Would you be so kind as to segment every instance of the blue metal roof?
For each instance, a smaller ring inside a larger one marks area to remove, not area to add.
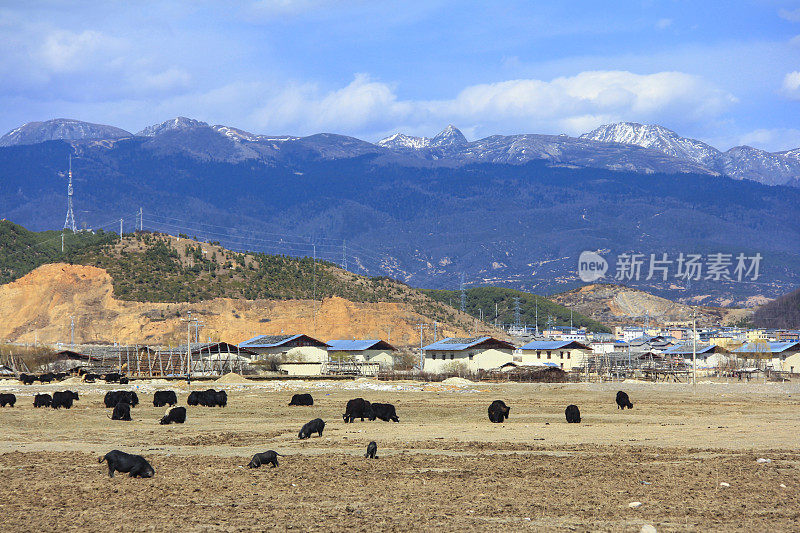
[[[578,345],[579,347],[588,348],[580,343],[573,341],[533,341],[519,348],[522,350],[554,350],[563,348],[570,345]]]
[[[423,347],[423,350],[459,351],[467,349],[483,343],[487,341],[491,341],[505,345],[504,348],[511,349],[515,347],[510,343],[496,339],[490,336],[481,336],[483,337],[459,338],[446,338]]]
[[[258,335],[239,344],[240,347],[245,348],[271,348],[280,346],[305,335],[301,334],[291,335],[285,334],[287,335]],[[314,339],[308,338],[310,339],[319,342]],[[324,345],[325,343],[319,343]]]
[[[788,350],[794,347],[795,348],[800,349],[800,341],[785,341],[783,342],[753,343],[748,343],[732,351],[742,353],[758,353],[762,352],[767,353],[780,353]]]
[[[359,340],[361,339],[353,340],[342,339],[344,340],[330,340],[326,343],[329,344],[328,351],[360,351],[372,349],[376,345],[383,342],[383,341],[379,339]]]
[[[693,354],[693,349],[692,344],[681,344],[670,347],[663,352],[669,354],[685,355],[689,355]],[[710,344],[712,345],[697,345],[696,350],[696,354],[704,354],[709,352],[713,352],[717,345]]]

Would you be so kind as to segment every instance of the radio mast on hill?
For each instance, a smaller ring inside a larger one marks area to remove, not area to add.
[[[72,176],[71,157],[70,153],[69,160],[69,169],[68,176],[69,180],[68,185],[68,207],[64,227],[64,229],[70,229],[74,233],[76,232],[76,228],[75,224],[73,208],[73,189]]]

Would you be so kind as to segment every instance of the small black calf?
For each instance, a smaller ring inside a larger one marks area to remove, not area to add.
[[[509,417],[509,413],[510,409],[502,400],[494,400],[490,405],[488,409],[488,416],[490,421],[494,423],[501,423]]]
[[[36,394],[34,398],[34,402],[33,404],[35,408],[44,407],[50,407],[52,403],[52,397],[48,394]]]
[[[291,399],[289,406],[313,406],[313,397],[309,394],[305,393],[303,394],[294,394]]]
[[[98,459],[99,464],[106,460],[108,465],[109,473],[109,477],[113,477],[115,471],[125,473],[129,473],[129,477],[151,478],[154,474],[154,469],[142,456],[129,454],[118,450],[113,450]]]
[[[368,458],[372,458],[372,459],[376,458],[377,450],[377,445],[375,441],[371,441],[368,445],[366,451],[365,457]]]
[[[172,406],[178,403],[176,392],[171,390],[167,390],[165,391],[157,391],[154,393],[153,404],[154,407],[162,407],[168,405]]]
[[[186,408],[181,406],[172,407],[167,410],[164,416],[160,421],[160,425],[167,425],[173,423],[177,423],[181,424],[185,423],[186,419]]]
[[[258,468],[262,465],[270,464],[272,468],[278,467],[278,461],[277,457],[282,455],[272,450],[268,450],[267,452],[260,453],[256,453],[248,465],[249,468]]]
[[[325,423],[321,418],[316,418],[303,425],[298,435],[299,439],[303,439],[310,438],[312,433],[318,433],[321,438],[325,425]]]
[[[14,407],[16,400],[16,396],[12,393],[0,393],[0,407],[4,407],[7,405]]]
[[[111,420],[131,421],[130,411],[131,405],[122,399],[114,408],[111,416]]]
[[[580,413],[579,408],[575,405],[569,405],[565,410],[565,415],[567,423],[580,423],[581,421]]]
[[[630,401],[629,397],[626,393],[622,391],[618,391],[616,398],[616,404],[618,405],[618,409],[623,409],[627,408],[632,409],[633,405]]]

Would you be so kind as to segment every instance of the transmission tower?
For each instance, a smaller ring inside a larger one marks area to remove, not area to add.
[[[72,176],[71,155],[70,153],[69,160],[68,185],[68,207],[64,227],[64,229],[70,229],[74,233],[76,233],[76,227],[74,218],[73,205],[73,187]]]
[[[521,324],[520,297],[514,297],[514,306],[515,304],[514,312],[514,316],[515,326],[519,327]]]
[[[466,293],[465,286],[464,275],[465,274],[461,273],[460,278],[460,311],[464,314],[466,311]]]

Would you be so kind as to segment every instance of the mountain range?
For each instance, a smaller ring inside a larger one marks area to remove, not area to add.
[[[204,159],[231,162],[258,160],[269,162],[287,162],[299,154],[326,159],[357,157],[370,154],[403,164],[431,164],[455,166],[479,162],[511,164],[523,164],[533,160],[543,160],[557,166],[572,166],[648,173],[657,172],[687,172],[729,176],[735,179],[747,179],[770,185],[786,185],[800,187],[800,149],[772,153],[747,146],[738,146],[723,152],[701,141],[683,137],[665,127],[627,122],[605,125],[580,136],[527,134],[505,136],[495,135],[470,142],[453,124],[432,138],[410,136],[398,133],[374,143],[342,135],[322,134],[303,137],[259,135],[229,126],[214,125],[182,116],[138,131],[136,137],[159,138],[154,147],[157,153],[183,153]],[[58,139],[70,141],[87,140],[113,141],[134,136],[123,129],[68,119],[56,119],[48,121],[27,123],[0,137],[0,147],[37,143]]]
[[[621,253],[763,254],[761,277],[756,283],[670,280],[634,280],[626,283],[664,297],[713,305],[748,305],[789,292],[800,284],[800,216],[800,188],[777,184],[796,185],[797,176],[722,175],[724,167],[767,169],[757,162],[775,156],[790,162],[797,150],[780,154],[734,149],[724,153],[656,126],[624,124],[578,137],[543,135],[494,136],[470,142],[452,125],[430,139],[399,134],[375,143],[329,133],[301,137],[257,135],[235,128],[178,117],[134,134],[106,126],[59,120],[30,124],[14,130],[0,139],[0,215],[35,230],[62,228],[66,209],[66,169],[68,155],[73,155],[75,215],[79,226],[114,228],[124,216],[126,231],[133,230],[134,212],[143,207],[145,228],[217,241],[233,249],[293,255],[316,255],[364,274],[390,276],[422,288],[456,289],[463,273],[466,286],[496,284],[548,295],[582,285],[575,272],[580,252],[591,249],[610,259]]]

